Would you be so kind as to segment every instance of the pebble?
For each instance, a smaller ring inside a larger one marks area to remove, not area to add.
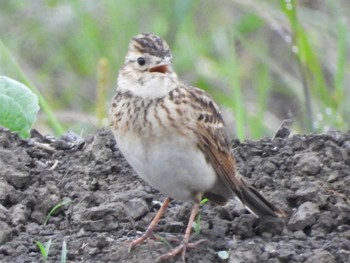
[[[299,206],[299,207],[295,214],[292,216],[288,223],[288,226],[290,230],[295,230],[293,231],[301,230],[308,226],[312,225],[315,221],[319,212],[320,212],[317,204],[310,202],[306,202]]]
[[[4,203],[5,201],[8,197],[11,192],[15,191],[14,187],[4,180],[0,180],[0,203]]]
[[[1,228],[0,235],[0,245],[1,245],[7,242],[10,237],[10,236],[12,232],[12,228],[6,223],[2,221],[0,221],[0,230]]]
[[[304,262],[307,263],[335,263],[336,261],[333,255],[331,254],[327,251],[320,249],[316,249],[313,253],[313,255]]]
[[[126,209],[130,216],[134,219],[139,219],[149,211],[147,203],[142,199],[140,198],[135,198],[130,200],[124,202],[124,204]]]
[[[22,224],[26,222],[29,216],[30,212],[30,211],[25,205],[21,204],[18,204],[13,207],[11,217],[12,221],[11,219],[13,225],[17,225]]]
[[[295,156],[294,159],[296,163],[295,167],[295,171],[297,175],[302,176],[306,175],[309,176],[313,176],[317,174],[318,174],[321,169],[321,163],[319,158],[316,154],[308,152],[306,153],[302,153]]]

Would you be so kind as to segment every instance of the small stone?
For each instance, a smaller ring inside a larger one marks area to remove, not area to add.
[[[313,255],[304,262],[309,263],[332,263],[336,262],[334,256],[327,251],[325,250],[320,249],[316,249],[313,253]]]
[[[349,260],[350,256],[350,251],[346,249],[340,249],[338,250],[337,251],[337,258],[338,262],[347,262]]]
[[[39,211],[33,211],[30,216],[31,219],[35,222],[39,224],[43,224],[45,220],[46,216],[43,212]]]
[[[102,251],[98,248],[91,248],[89,251],[89,255],[95,255],[100,253]]]
[[[258,156],[254,156],[253,158],[249,160],[248,164],[250,164],[248,165],[254,167],[258,167],[260,166],[262,162],[262,158]]]
[[[8,166],[4,168],[2,172],[4,174],[4,178],[12,185],[17,188],[21,188],[30,180],[30,176],[29,172],[24,170],[18,169]]]
[[[242,263],[255,262],[259,262],[258,257],[261,253],[259,247],[255,246],[255,250],[251,245],[245,248],[243,247],[238,247],[234,249],[232,249],[232,255],[234,255],[235,256],[230,257],[229,263]]]
[[[8,183],[6,181],[0,180],[0,203],[2,203],[3,204],[6,200],[11,192],[15,191],[14,187],[12,186]]]
[[[299,230],[295,232],[294,231],[293,235],[295,239],[304,240],[307,238],[307,237],[303,231]]]
[[[125,207],[127,211],[132,218],[136,220],[143,216],[145,214],[149,211],[147,204],[143,199],[139,198],[135,198],[125,202]]]
[[[296,173],[300,176],[308,175],[309,176],[313,176],[317,174],[321,169],[321,163],[318,156],[316,154],[308,152],[309,153],[304,153],[296,155],[294,159],[295,163],[296,163],[295,168]]]
[[[261,233],[268,233],[272,235],[279,235],[283,232],[284,226],[284,221],[279,218],[273,218],[265,217],[267,218],[262,217],[257,220],[259,220],[258,231]]]
[[[243,214],[243,215],[237,218],[233,221],[233,223],[235,227],[234,231],[236,235],[240,236],[242,238],[247,238],[252,237],[255,235],[253,231],[253,225],[256,221],[257,219],[254,215],[250,214]]]
[[[296,254],[294,245],[283,243],[279,245],[278,244],[277,252],[279,261],[277,262],[300,262],[300,260],[297,260],[296,256],[297,256]]]
[[[266,173],[267,174],[273,174],[273,172],[277,169],[275,165],[276,164],[271,163],[273,162],[265,161],[264,163],[263,161],[262,168],[261,167],[262,171]]]
[[[327,179],[327,182],[332,183],[337,181],[340,176],[340,172],[338,171],[332,171]]]
[[[16,252],[16,253],[21,254],[27,254],[29,250],[29,248],[27,246],[23,245],[19,245],[18,247],[17,245]]]
[[[337,225],[337,220],[335,219],[336,215],[329,211],[322,211],[319,217],[318,217],[314,226],[315,229],[319,228],[323,230],[321,231],[331,232]],[[343,232],[342,230],[341,232]]]
[[[307,201],[314,200],[312,201],[316,200],[318,201],[319,196],[316,194],[322,192],[323,188],[316,183],[310,182],[308,182],[303,185],[302,184],[296,192],[295,192],[294,196],[298,199],[302,201],[304,201],[309,200]]]
[[[223,260],[227,260],[230,256],[231,255],[227,252],[229,251],[224,250],[223,251],[219,251],[217,254],[220,259]]]
[[[22,204],[18,204],[13,207],[11,216],[12,222],[12,224],[16,225],[23,224],[26,222],[29,216],[30,212],[28,208],[24,205]]]
[[[7,242],[10,237],[10,236],[12,232],[12,230],[10,226],[6,223],[2,221],[0,221],[0,230],[1,228],[0,235],[0,245],[1,245]]]
[[[319,150],[324,149],[324,145],[325,143],[324,138],[322,138],[316,135],[311,138],[310,137],[309,145],[309,149],[311,149],[311,150],[316,152],[317,151],[321,151]]]
[[[270,254],[275,254],[277,250],[277,245],[278,244],[274,243],[270,242],[272,243],[267,243],[264,248],[264,250]]]
[[[334,161],[337,162],[343,161],[343,160],[348,158],[348,157],[345,151],[334,143],[335,142],[329,141],[327,141],[326,144],[326,149],[325,154]]]
[[[229,225],[228,225],[227,221],[223,220],[217,220],[213,226],[211,233],[211,235],[210,235],[212,239],[224,239],[226,234],[228,230]],[[203,221],[202,224],[204,223]],[[203,229],[203,226],[202,227]]]
[[[0,170],[0,178],[3,177],[8,183],[17,188],[21,188],[30,180],[30,176],[28,168],[23,165],[27,162],[27,155],[20,151],[16,152],[8,150],[2,150],[1,152],[0,165],[1,169]]]
[[[9,210],[4,207],[4,206],[0,204],[0,220],[5,221],[6,221],[7,218],[9,214]]]
[[[0,254],[5,255],[15,255],[13,254],[17,253],[15,248],[14,247],[7,244],[0,246]]]
[[[82,214],[80,219],[84,227],[84,230],[96,231],[98,232],[115,230],[119,228],[121,222],[132,221],[132,219],[126,209],[124,205],[125,204],[113,202],[112,203],[104,204],[97,206],[89,208]]]
[[[317,204],[310,202],[306,202],[299,206],[299,207],[297,211],[291,218],[289,221],[288,225],[290,230],[295,231],[304,229],[305,227],[310,225],[314,223],[319,213],[320,212]]]
[[[305,142],[305,138],[300,135],[293,135],[291,139],[294,151],[295,150],[302,150],[306,148],[307,148],[307,146]]]

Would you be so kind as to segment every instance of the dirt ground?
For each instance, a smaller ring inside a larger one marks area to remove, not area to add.
[[[94,135],[83,138],[70,133],[58,138],[33,132],[30,140],[24,140],[4,129],[0,130],[0,262],[44,262],[35,241],[44,243],[52,239],[48,262],[60,262],[62,242],[66,241],[68,251],[67,262],[155,262],[156,258],[169,250],[169,245],[174,246],[177,242],[153,241],[147,242],[128,253],[128,242],[142,233],[165,198],[139,179],[123,158],[109,130],[99,130]],[[309,263],[350,262],[350,130],[346,133],[334,132],[315,135],[293,135],[285,138],[265,139],[258,141],[232,142],[232,147],[241,173],[273,202],[289,213],[285,222],[260,220],[249,214],[237,200],[232,200],[226,207],[217,207],[206,203],[201,209],[201,232],[192,236],[192,240],[208,239],[197,248],[189,250],[186,258],[188,262],[228,262],[232,263],[269,262],[305,262]],[[191,204],[173,201],[157,229],[157,234],[166,239],[181,238],[188,219]],[[44,226],[45,217],[53,207],[68,197],[71,202],[57,210]],[[180,262],[179,257],[169,262]],[[226,251],[230,257],[224,260]]]

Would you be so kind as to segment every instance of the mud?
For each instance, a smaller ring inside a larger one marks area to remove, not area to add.
[[[167,240],[149,241],[137,247],[128,255],[128,244],[130,240],[140,235],[146,228],[165,197],[140,180],[124,160],[110,132],[106,130],[99,130],[94,135],[84,138],[68,133],[60,138],[42,135],[34,131],[30,140],[24,140],[4,129],[0,129],[0,262],[45,262],[35,242],[45,243],[51,238],[52,242],[47,262],[60,262],[63,240],[68,246],[67,262],[153,262],[161,255],[177,244],[173,239],[181,239],[189,214],[191,204],[173,201],[157,229],[157,234]],[[192,236],[192,240],[207,239],[205,243],[187,253],[187,262],[228,262],[232,263],[269,262],[350,262],[350,131],[346,133],[332,132],[326,134],[294,135],[285,138],[265,139],[258,141],[232,142],[240,173],[266,196],[289,214],[285,222],[260,220],[249,214],[235,198],[226,207],[217,207],[207,203],[201,209],[201,232]],[[44,221],[52,208],[59,203],[69,199],[69,203],[59,208],[50,216],[45,226]],[[224,260],[225,250],[230,257]],[[177,258],[168,262],[182,262]]]

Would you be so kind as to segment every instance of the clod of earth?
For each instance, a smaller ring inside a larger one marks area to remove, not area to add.
[[[45,243],[52,238],[48,262],[59,262],[63,239],[67,242],[68,254],[66,259],[70,262],[153,262],[160,255],[168,250],[167,244],[158,241],[141,245],[128,254],[128,242],[143,232],[159,207],[159,202],[164,200],[163,196],[140,180],[124,160],[110,132],[102,129],[84,139],[69,133],[58,139],[33,132],[30,139],[24,140],[5,129],[0,130],[0,262],[41,262],[41,254],[34,241]],[[233,142],[232,148],[237,160],[239,171],[272,202],[285,209],[289,216],[283,226],[278,222],[263,222],[247,212],[237,200],[232,200],[226,207],[215,207],[208,203],[201,207],[201,233],[191,236],[193,240],[207,239],[206,244],[188,252],[187,262],[350,262],[350,130],[346,133],[334,132],[323,134],[295,135],[285,138],[265,139],[258,141]],[[169,241],[171,245],[174,238],[181,239],[182,228],[187,222],[190,205],[173,201],[157,229],[157,234]],[[48,225],[43,225],[46,216],[52,208],[67,197],[72,200],[71,204],[62,207],[49,218]],[[219,256],[221,251],[227,251],[230,257],[224,260]]]

